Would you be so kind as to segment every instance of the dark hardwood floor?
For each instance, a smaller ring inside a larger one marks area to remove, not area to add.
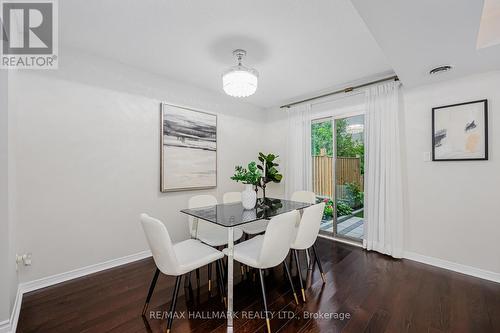
[[[494,283],[407,260],[394,260],[385,256],[350,246],[319,239],[317,245],[327,278],[327,284],[323,285],[318,269],[308,270],[307,304],[296,305],[281,267],[269,272],[265,279],[269,309],[275,316],[271,321],[272,332],[376,332],[500,332],[500,284]],[[151,258],[25,294],[23,299],[17,332],[162,332],[166,327],[165,321],[151,317],[146,320],[141,317],[142,308],[155,267]],[[225,332],[225,318],[208,319],[209,315],[224,314],[224,309],[217,290],[209,297],[206,281],[206,269],[201,274],[202,287],[196,288],[196,276],[192,273],[193,290],[181,288],[177,305],[177,313],[191,318],[176,318],[171,332]],[[258,276],[255,283],[251,274],[241,282],[239,265],[235,265],[235,275],[238,283],[235,287],[235,310],[239,312],[235,325],[235,332],[265,332],[265,319],[247,317],[258,316],[263,309]],[[160,275],[147,315],[168,310],[175,278]],[[332,319],[308,317],[307,313],[319,313],[340,316]],[[242,315],[243,311],[247,311],[246,319]]]

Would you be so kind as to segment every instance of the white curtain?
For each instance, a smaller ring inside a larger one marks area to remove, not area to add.
[[[288,200],[294,192],[300,190],[312,190],[312,171],[311,142],[311,106],[308,104],[302,104],[288,109],[288,127],[287,136],[286,155],[287,159],[285,167],[284,184],[285,182],[285,195]]]
[[[399,82],[394,81],[370,87],[366,91],[366,115],[365,119],[366,125],[365,133],[366,137],[365,186],[365,216],[366,217],[364,247],[369,250],[374,250],[400,259],[403,254],[403,227],[404,221],[400,142],[399,121],[400,112],[399,95]]]

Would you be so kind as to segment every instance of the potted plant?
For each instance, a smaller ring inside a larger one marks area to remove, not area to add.
[[[242,204],[245,209],[253,209],[256,204],[257,196],[256,191],[253,190],[253,186],[258,186],[262,177],[262,172],[257,168],[257,163],[252,161],[248,165],[248,169],[241,166],[236,166],[234,175],[230,178],[235,181],[240,182],[246,185],[245,190],[241,192],[242,198]]]
[[[270,182],[280,183],[283,177],[279,172],[277,168],[280,165],[274,161],[280,156],[271,153],[266,155],[259,151],[259,161],[263,164],[256,167],[263,172],[263,176],[260,180],[258,186],[262,188],[263,192],[263,198],[265,198],[265,192],[266,184]]]

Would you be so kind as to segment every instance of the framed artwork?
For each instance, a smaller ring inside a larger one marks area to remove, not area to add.
[[[180,106],[162,103],[161,108],[161,145],[160,188],[161,192],[214,188],[217,184],[217,115]]]
[[[488,129],[487,106],[487,99],[469,102],[432,108],[432,161],[484,160],[488,160]]]

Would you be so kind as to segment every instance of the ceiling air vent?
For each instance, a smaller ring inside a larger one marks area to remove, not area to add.
[[[444,65],[442,66],[436,67],[429,71],[429,74],[433,75],[449,71],[452,69],[452,66],[448,65]]]

